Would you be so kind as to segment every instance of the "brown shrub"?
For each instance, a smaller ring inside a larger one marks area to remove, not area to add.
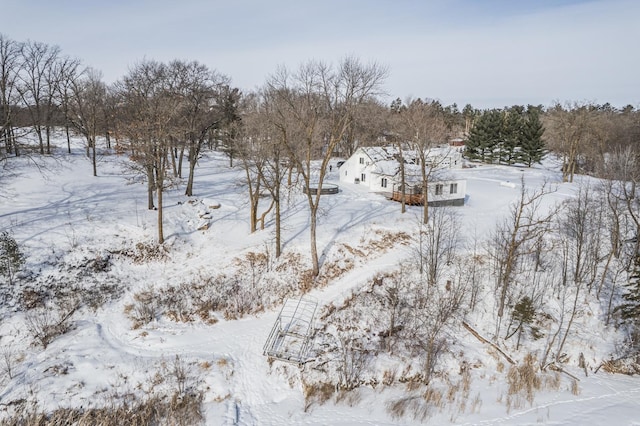
[[[151,396],[146,399],[120,405],[114,405],[98,408],[60,408],[50,413],[43,412],[36,406],[29,406],[26,402],[19,406],[12,416],[4,419],[2,424],[9,426],[22,426],[27,425],[50,426],[66,425],[87,426],[155,425],[188,426],[202,424],[204,419],[202,412],[203,394],[178,395],[177,393],[169,397]]]
[[[307,412],[314,403],[321,405],[330,399],[334,394],[336,390],[336,386],[333,384],[328,382],[310,383],[303,382],[303,393],[305,401],[304,411]]]
[[[529,403],[532,403],[535,395],[535,392],[540,389],[542,382],[541,378],[538,373],[539,368],[535,358],[532,354],[527,354],[524,359],[520,364],[512,366],[507,373],[507,381],[509,386],[508,391],[508,396],[524,396]]]

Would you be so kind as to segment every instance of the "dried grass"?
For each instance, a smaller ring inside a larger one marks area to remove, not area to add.
[[[532,403],[536,392],[541,388],[542,381],[540,375],[538,374],[539,368],[535,356],[531,354],[527,354],[522,362],[510,368],[507,375],[508,389],[508,395],[511,396],[522,395],[530,403]]]
[[[303,395],[305,399],[304,411],[308,412],[312,405],[315,404],[322,405],[332,397],[336,391],[336,386],[333,384],[328,382],[308,383],[303,380]]]
[[[108,406],[97,408],[61,408],[49,413],[41,412],[37,406],[30,406],[24,402],[13,415],[4,419],[2,424],[6,426],[25,426],[29,425],[48,426],[70,425],[79,426],[97,426],[145,425],[174,426],[187,426],[203,424],[202,401],[202,394],[196,394],[180,395],[176,393],[169,397],[151,396],[146,399],[115,406],[115,402]]]
[[[417,421],[424,422],[430,417],[435,409],[442,410],[445,405],[445,398],[441,391],[432,387],[428,387],[424,393],[420,396],[413,395],[390,401],[387,404],[387,411],[393,419],[400,419],[406,417],[410,417]]]
[[[577,379],[576,381],[574,378],[571,382],[570,389],[572,394],[576,396],[580,394],[580,390]]]
[[[616,360],[610,360],[602,362],[601,368],[605,371],[609,373],[616,374],[635,375],[640,374],[640,354],[635,356]]]

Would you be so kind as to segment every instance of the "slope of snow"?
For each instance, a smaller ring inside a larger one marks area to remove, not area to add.
[[[196,170],[194,197],[184,197],[182,187],[167,190],[164,207],[167,252],[164,259],[133,262],[113,255],[120,250],[134,248],[139,243],[152,245],[156,237],[156,211],[146,209],[146,185],[133,182],[126,156],[101,156],[97,177],[92,177],[90,164],[79,147],[71,154],[42,160],[47,167],[41,174],[24,158],[15,160],[17,176],[3,178],[0,228],[9,230],[28,255],[26,269],[31,272],[20,292],[45,283],[52,288],[95,288],[99,285],[110,285],[113,293],[96,310],[84,305],[73,317],[73,328],[44,347],[33,342],[17,298],[9,299],[0,309],[0,346],[16,355],[11,378],[5,373],[0,380],[0,416],[9,412],[12,401],[34,399],[43,410],[107,405],[114,396],[176,387],[171,372],[174,364],[182,361],[204,395],[206,424],[276,425],[289,424],[313,425],[422,424],[421,419],[391,417],[386,410],[387,402],[407,394],[405,387],[362,387],[354,392],[354,401],[329,402],[306,409],[298,368],[278,361],[269,364],[261,349],[277,316],[280,302],[262,312],[233,321],[217,314],[213,324],[198,319],[192,322],[176,322],[164,317],[135,329],[125,312],[139,291],[153,291],[220,274],[238,273],[235,261],[248,253],[269,251],[274,238],[272,218],[268,215],[265,229],[249,234],[248,200],[241,169],[228,167],[228,160],[217,153],[207,153]],[[580,378],[578,395],[572,393],[565,376],[558,390],[541,390],[532,402],[507,409],[505,377],[494,372],[498,361],[470,334],[457,335],[459,349],[481,361],[486,369],[473,371],[470,395],[478,401],[476,409],[457,410],[448,406],[429,415],[433,424],[550,424],[563,425],[640,424],[640,381],[635,377],[611,375],[602,371],[587,377],[577,368],[567,370]],[[323,196],[319,220],[318,247],[323,260],[341,257],[340,245],[358,246],[381,230],[410,233],[419,224],[420,207],[409,207],[407,214],[400,214],[400,206],[357,185],[340,184],[340,194]],[[466,243],[484,239],[518,196],[523,176],[526,186],[536,188],[546,181],[557,189],[544,200],[549,206],[574,194],[577,185],[561,184],[559,173],[541,168],[523,169],[498,166],[485,166],[456,171],[456,175],[467,180],[467,203],[460,210]],[[380,272],[391,271],[412,255],[409,247],[401,244],[352,262],[351,269],[308,294],[322,307],[332,303],[338,305]],[[308,210],[304,196],[294,191],[287,200],[283,221],[284,253],[305,253],[309,251]],[[588,347],[613,341],[601,336],[612,331],[601,328],[582,331],[584,348],[569,348],[568,352],[605,353],[609,348],[596,347],[590,352]],[[79,265],[110,257],[110,268],[90,276],[77,276],[69,265]],[[474,317],[478,329],[483,330],[483,314]],[[339,183],[336,169],[328,176],[328,182]],[[589,359],[591,367],[602,359]],[[586,328],[599,324],[595,319]],[[206,222],[208,230],[198,230]]]

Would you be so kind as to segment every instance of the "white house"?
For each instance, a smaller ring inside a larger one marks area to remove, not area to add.
[[[402,182],[400,175],[399,150],[391,145],[383,147],[362,147],[357,149],[352,156],[341,165],[339,170],[341,182],[356,183],[367,187],[370,191],[383,193],[397,201],[401,195]],[[429,159],[428,163],[436,168],[435,178],[428,185],[428,204],[433,205],[463,205],[466,192],[466,180],[445,178],[442,172],[447,169],[462,168],[462,158],[461,153],[448,147],[438,147],[430,150],[427,154]],[[405,201],[411,204],[422,204],[421,171],[414,151],[402,151],[405,165]]]

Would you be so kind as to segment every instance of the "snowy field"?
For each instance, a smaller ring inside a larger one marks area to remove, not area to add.
[[[204,416],[208,425],[344,425],[467,424],[640,425],[640,379],[594,370],[613,348],[614,336],[598,322],[581,322],[580,338],[571,341],[568,354],[584,352],[589,366],[588,376],[574,362],[566,365],[567,372],[579,378],[578,389],[568,375],[561,375],[557,389],[539,390],[532,401],[506,406],[506,375],[497,371],[496,355],[461,327],[455,337],[456,348],[483,364],[474,371],[466,409],[455,401],[431,412],[426,420],[409,416],[391,417],[386,403],[405,394],[405,385],[359,387],[350,398],[306,406],[297,366],[263,356],[263,346],[284,300],[275,302],[264,311],[235,319],[218,316],[175,322],[166,314],[136,328],[128,313],[140,292],[153,292],[177,283],[191,283],[216,274],[252,273],[238,270],[236,260],[251,252],[268,252],[274,239],[272,217],[267,217],[265,229],[249,234],[249,205],[241,167],[230,168],[228,159],[221,154],[208,152],[196,169],[194,197],[184,197],[184,186],[167,190],[164,203],[166,250],[157,260],[114,255],[124,249],[132,251],[139,243],[154,245],[157,212],[146,210],[146,184],[133,182],[127,156],[105,155],[100,158],[97,177],[92,177],[91,166],[79,143],[72,155],[60,154],[40,162],[40,170],[24,157],[12,162],[16,167],[0,181],[0,229],[9,230],[28,256],[25,270],[30,272],[18,289],[24,295],[42,283],[60,289],[72,282],[75,288],[105,288],[105,299],[93,307],[86,303],[71,315],[71,329],[44,346],[34,341],[20,297],[7,297],[0,309],[0,347],[11,356],[11,373],[0,369],[0,417],[9,414],[18,400],[32,401],[45,412],[64,407],[96,407],[140,393],[188,384],[204,392]],[[340,185],[340,194],[322,196],[317,245],[323,261],[335,260],[344,254],[338,247],[360,247],[377,232],[411,232],[419,222],[420,208],[411,206],[403,216],[399,205],[354,184],[340,184],[335,166],[326,181]],[[483,240],[520,194],[521,176],[528,187],[537,188],[546,180],[558,188],[544,199],[548,206],[573,196],[578,184],[560,184],[560,173],[540,167],[529,169],[498,166],[479,166],[454,172],[467,181],[467,201],[459,210],[465,243]],[[398,244],[355,262],[350,270],[307,294],[321,309],[331,303],[338,305],[380,272],[391,271],[413,255],[407,245]],[[283,254],[309,252],[308,209],[303,193],[294,192],[287,198],[283,221]],[[489,307],[464,319],[486,336],[491,328]],[[88,274],[86,264],[109,258],[109,267]],[[175,372],[183,366],[186,379]]]

